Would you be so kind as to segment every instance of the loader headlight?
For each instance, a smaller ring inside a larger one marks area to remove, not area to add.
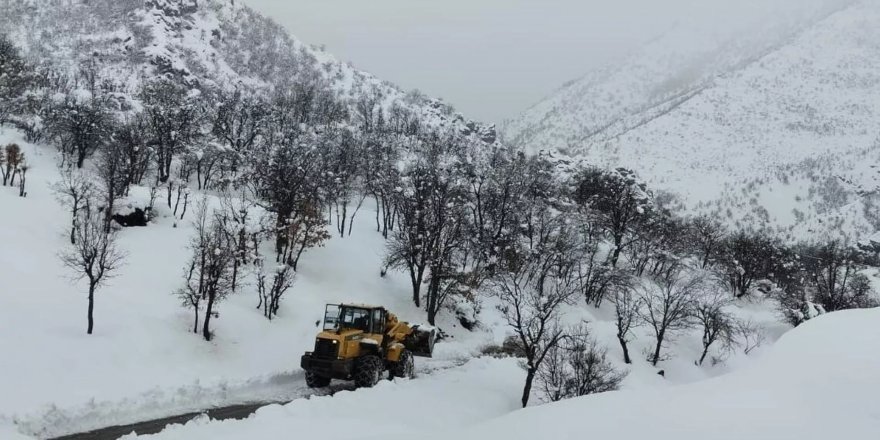
[[[333,345],[334,344],[336,344],[339,342],[336,340],[332,340]]]

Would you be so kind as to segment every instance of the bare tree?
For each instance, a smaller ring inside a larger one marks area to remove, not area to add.
[[[753,322],[751,321],[738,321],[736,324],[736,331],[740,340],[742,349],[744,354],[748,355],[755,349],[761,346],[766,341],[766,336],[762,328]]]
[[[557,401],[565,399],[616,390],[626,375],[615,370],[607,358],[607,350],[599,346],[595,339],[591,337],[586,325],[581,325],[569,331],[558,346],[552,348],[538,373],[538,377],[545,399],[549,401]]]
[[[663,343],[668,340],[672,333],[692,327],[694,302],[702,286],[702,279],[695,277],[688,278],[679,274],[670,277],[653,279],[649,282],[640,286],[639,295],[643,305],[639,312],[639,316],[654,332],[656,339],[656,345],[650,360],[655,367],[659,361]]]
[[[521,400],[523,407],[527,405],[535,377],[548,354],[564,337],[564,330],[558,323],[562,305],[571,301],[580,291],[576,263],[577,256],[571,250],[576,241],[567,228],[561,215],[554,215],[543,209],[539,218],[534,223],[532,247],[522,249],[515,262],[493,280],[494,293],[501,303],[500,308],[517,339],[518,348],[524,355],[527,374]]]
[[[140,95],[143,102],[147,129],[151,137],[150,145],[154,147],[156,152],[157,174],[158,182],[165,183],[171,178],[172,166],[175,157],[184,152],[200,134],[199,129],[203,115],[201,92],[195,89],[191,89],[175,80],[163,78],[144,85]]]
[[[239,270],[246,262],[254,258],[254,254],[259,250],[251,247],[253,230],[257,220],[253,214],[256,204],[249,200],[246,194],[243,192],[235,197],[225,193],[221,201],[221,207],[218,218],[222,225],[229,241],[234,249],[234,255],[231,285],[233,292],[238,288]]]
[[[19,145],[13,143],[6,146],[4,150],[5,152],[3,174],[3,185],[14,185],[14,178],[18,171],[20,166],[24,159],[24,155]]]
[[[697,364],[702,365],[710,350],[713,345],[720,345],[722,352],[729,352],[737,345],[738,327],[736,318],[725,310],[730,303],[728,296],[716,290],[703,293],[695,302],[694,309],[694,318],[702,330],[702,340],[703,350]]]
[[[597,168],[591,168],[581,172],[576,178],[573,200],[583,209],[594,212],[599,222],[614,245],[609,256],[609,262],[612,267],[616,267],[621,254],[639,239],[639,235],[634,232],[637,225],[652,209],[652,196],[644,183],[640,182],[633,171],[622,168],[611,171],[602,170]]]
[[[121,145],[115,142],[108,142],[102,149],[99,157],[95,164],[96,168],[96,174],[100,183],[101,195],[105,217],[105,226],[109,231],[114,213],[116,202],[126,194],[128,190],[130,179],[127,173],[128,169],[125,153]]]
[[[719,276],[724,278],[737,298],[742,298],[749,294],[754,283],[769,276],[772,271],[772,264],[778,248],[778,243],[766,234],[746,231],[740,231],[724,240],[722,249],[719,255],[717,271]]]
[[[632,363],[628,347],[628,342],[630,341],[632,330],[642,324],[639,318],[642,302],[632,287],[628,285],[623,285],[613,290],[612,301],[615,307],[617,338],[621,346],[625,363],[630,364]]]
[[[153,150],[147,147],[149,133],[146,119],[141,116],[137,116],[124,121],[115,129],[115,139],[120,145],[120,153],[124,155],[125,159],[125,174],[129,179],[129,184],[136,185],[140,185],[149,168],[150,164],[153,159]]]
[[[272,278],[272,284],[267,286],[268,275],[264,272],[263,268],[262,259],[260,259],[258,265],[257,284],[260,301],[258,308],[262,307],[264,316],[271,321],[277,315],[283,295],[293,286],[294,278],[294,271],[291,266],[284,264],[278,265],[275,269]]]
[[[53,189],[59,202],[70,210],[71,218],[71,227],[69,236],[71,244],[76,244],[76,232],[81,211],[89,209],[89,204],[94,192],[94,186],[90,179],[79,170],[69,168],[61,170],[62,179],[53,185]]]
[[[177,292],[184,306],[194,308],[195,322],[194,331],[198,328],[198,313],[201,302],[205,301],[205,312],[202,331],[205,340],[210,341],[213,335],[210,329],[211,318],[216,316],[216,305],[231,293],[231,277],[234,252],[221,223],[208,213],[207,200],[202,200],[198,204],[196,217],[194,221],[195,235],[190,241],[191,259],[185,270],[185,286]]]
[[[23,156],[22,160],[18,168],[19,180],[19,197],[27,197],[26,186],[26,176],[31,167],[27,162]]]
[[[807,278],[815,291],[814,299],[823,306],[824,310],[828,312],[857,308],[869,308],[877,306],[877,302],[873,297],[870,282],[859,272],[864,268],[859,251],[838,240],[833,240],[817,245],[808,246],[800,252]]]
[[[88,299],[88,310],[87,314],[88,324],[87,333],[92,334],[94,326],[94,311],[95,293],[107,280],[113,277],[124,261],[124,253],[117,248],[115,230],[106,228],[103,219],[87,211],[79,213],[80,218],[75,229],[75,243],[70,245],[60,256],[63,263],[74,272],[77,279],[85,279],[89,282]]]
[[[722,225],[716,220],[707,216],[698,216],[690,222],[689,235],[688,239],[693,249],[698,255],[701,267],[705,269],[718,258],[724,244],[725,231]]]

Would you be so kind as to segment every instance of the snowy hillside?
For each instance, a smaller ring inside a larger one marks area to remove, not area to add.
[[[313,393],[305,385],[298,358],[312,346],[325,303],[352,302],[384,305],[404,318],[419,322],[425,314],[409,302],[409,281],[399,272],[380,277],[385,242],[369,215],[362,215],[351,237],[332,240],[326,247],[308,252],[296,277],[294,287],[275,321],[267,321],[257,308],[257,293],[251,280],[219,310],[216,341],[210,344],[191,332],[192,314],[182,307],[174,292],[180,285],[188,254],[185,244],[193,232],[190,217],[176,220],[167,207],[158,207],[156,222],[149,227],[125,229],[120,243],[128,257],[119,275],[96,300],[96,334],[85,335],[86,285],[71,280],[71,274],[56,257],[64,245],[68,219],[50,187],[61,178],[55,166],[55,150],[26,144],[14,131],[4,129],[0,143],[15,141],[22,144],[33,168],[28,177],[31,187],[27,198],[19,198],[11,187],[0,187],[0,201],[5,213],[0,234],[0,279],[24,281],[0,295],[0,384],[0,425],[15,421],[22,431],[41,436],[65,434],[233,403],[289,400]],[[459,328],[450,316],[444,317],[441,327],[453,336],[463,336],[438,345],[433,361],[417,365],[422,372],[454,365],[495,340],[491,332],[470,333]],[[123,206],[142,206],[148,197],[146,188],[135,188]]]
[[[880,332],[876,324],[880,310],[835,312],[786,334],[763,359],[750,367],[724,377],[663,392],[610,393],[524,410],[460,432],[428,438],[486,439],[494,436],[511,439],[556,438],[563,439],[580,438],[585,431],[597,437],[703,439],[753,439],[796,440],[837,438],[872,439],[880,428],[876,399],[880,384],[876,372],[880,366]]]
[[[512,426],[525,436],[537,417],[568,419],[555,425],[563,439],[584,431],[570,412],[582,407],[597,423],[639,429],[652,417],[672,431],[685,419],[674,411],[720,410],[705,418],[724,427],[746,418],[779,405],[781,423],[820,419],[804,393],[808,389],[837,410],[846,395],[859,402],[876,391],[873,369],[876,339],[875,312],[833,313],[879,306],[880,245],[867,239],[862,249],[817,230],[875,232],[879,216],[871,205],[880,194],[878,134],[880,6],[865,2],[832,13],[844,0],[810,0],[774,38],[694,40],[679,27],[651,45],[650,57],[573,85],[532,112],[549,112],[536,127],[524,117],[517,143],[553,154],[534,154],[496,141],[495,128],[467,120],[441,101],[398,89],[291,37],[275,23],[230,0],[18,0],[3,2],[0,20],[0,288],[0,438],[51,438],[147,422],[164,429],[169,422],[235,406],[261,408],[246,421],[213,422],[205,416],[157,435],[159,439],[281,438],[317,433],[329,438],[490,437]],[[811,243],[791,244],[763,232],[727,230],[711,216],[685,218],[661,189],[676,191],[690,206],[744,226],[768,226]],[[379,308],[343,307],[362,316],[323,314],[328,302],[381,305],[406,323],[397,322]],[[632,165],[648,182],[624,169],[587,168],[568,174],[569,155],[603,165]],[[833,383],[808,384],[811,375],[837,376],[848,367],[858,372]],[[686,55],[662,52],[671,38],[694,50]],[[795,326],[803,326],[774,350],[773,343]],[[858,416],[851,426],[859,434],[870,420]],[[713,392],[736,397],[706,403]],[[756,424],[767,435],[782,426]],[[406,362],[424,349],[434,356]],[[743,408],[754,392],[760,404]]]
[[[453,438],[480,440],[492,438],[519,439],[551,438],[574,439],[589,436],[629,438],[649,437],[691,439],[825,439],[840,436],[851,439],[870,439],[880,426],[875,404],[880,382],[875,374],[880,365],[880,333],[875,323],[880,316],[877,310],[844,312],[827,315],[789,333],[758,362],[738,372],[723,377],[673,389],[633,391],[601,394],[517,411],[509,405],[509,388],[516,383],[518,374],[514,365],[506,361],[473,361],[461,370],[407,383],[388,383],[366,392],[345,393],[329,398],[316,398],[265,408],[246,421],[212,422],[203,418],[183,426],[171,426],[159,435],[136,437],[160,440],[231,440],[245,438],[280,438],[293,430],[307,436],[314,432],[329,439],[408,438],[444,439]],[[337,429],[322,429],[329,423]],[[399,407],[393,412],[386,411],[391,406]],[[399,402],[418,402],[400,406]]]
[[[466,120],[447,104],[414,92],[407,92],[337,59],[327,52],[299,41],[278,24],[238,2],[225,0],[115,0],[58,2],[47,0],[4,1],[0,8],[0,29],[19,45],[28,59],[39,65],[74,73],[88,63],[97,63],[101,78],[111,81],[121,94],[134,95],[144,80],[171,73],[192,85],[230,89],[243,86],[259,89],[271,89],[297,86],[331,90],[339,101],[348,103],[354,113],[357,100],[365,94],[377,100],[386,110],[395,104],[408,109],[428,125],[454,127],[466,133],[474,133],[491,144],[495,140],[494,128]]]
[[[878,149],[880,86],[877,45],[880,8],[875,1],[864,1],[837,10],[843,2],[808,2],[798,11],[769,20],[772,26],[731,39],[715,39],[704,30],[681,26],[648,45],[630,61],[569,84],[505,126],[506,139],[527,149],[556,151],[557,155],[607,166],[625,166],[634,169],[653,186],[679,194],[689,209],[714,214],[735,226],[770,227],[791,238],[808,232],[831,231],[870,235],[880,227],[870,208],[877,201],[863,198],[858,194],[877,185]],[[778,24],[786,16],[790,24]]]
[[[0,230],[2,279],[30,280],[0,295],[0,384],[0,426],[13,422],[21,432],[39,436],[54,436],[236,403],[288,401],[315,394],[304,385],[298,357],[311,347],[324,304],[341,301],[381,304],[410,320],[422,320],[425,314],[409,301],[409,279],[400,271],[379,277],[386,243],[366,207],[349,238],[335,237],[323,248],[308,251],[296,275],[295,283],[276,320],[268,321],[254,308],[258,298],[251,279],[221,307],[214,340],[210,344],[190,331],[192,316],[173,293],[179,287],[189,252],[182,244],[193,234],[192,216],[176,221],[169,207],[158,204],[155,223],[146,228],[122,229],[119,243],[127,255],[126,264],[96,300],[96,334],[85,335],[85,285],[74,281],[56,256],[64,246],[69,218],[50,188],[61,178],[55,166],[56,152],[49,147],[27,144],[15,130],[5,129],[0,144],[16,141],[23,146],[31,164],[28,198],[20,198],[12,188],[0,186],[0,203],[8,210]],[[427,385],[442,388],[461,382],[461,388],[450,392],[448,407],[472,389],[499,390],[484,413],[472,413],[471,402],[461,416],[475,422],[514,409],[523,374],[513,361],[479,360],[462,372],[443,372],[479,355],[486,347],[499,345],[508,332],[491,299],[487,297],[480,316],[481,328],[473,332],[462,329],[452,313],[443,313],[438,324],[451,338],[437,344],[434,359],[416,362],[425,385],[387,384],[374,392],[379,396],[395,386],[420,394]],[[701,348],[698,330],[682,334],[667,348],[674,357],[664,361],[665,379],[642,356],[653,344],[646,328],[631,344],[635,364],[624,365],[617,346],[613,307],[589,308],[579,303],[568,308],[565,319],[573,324],[585,319],[617,368],[627,372],[624,389],[667,388],[671,385],[698,381],[731,371],[749,362],[749,357],[738,351],[717,365],[695,366]],[[760,300],[737,307],[737,313],[759,325],[769,343],[787,329],[771,306]],[[135,186],[121,209],[145,205],[149,189]],[[343,399],[361,399],[361,391]]]

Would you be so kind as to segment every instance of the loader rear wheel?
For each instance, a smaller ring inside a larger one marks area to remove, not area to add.
[[[329,386],[332,378],[317,375],[311,372],[306,372],[306,383],[308,387],[313,388],[321,388]]]
[[[398,362],[392,363],[391,372],[392,377],[407,378],[414,378],[414,361],[412,353],[408,350],[404,349],[401,353]]]
[[[384,369],[384,364],[378,356],[373,355],[369,355],[356,359],[355,364],[354,381],[358,387],[371,387],[375,385],[380,381],[381,375]]]

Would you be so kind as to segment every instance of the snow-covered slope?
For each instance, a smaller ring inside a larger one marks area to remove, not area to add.
[[[795,235],[812,230],[843,230],[860,234],[880,230],[876,216],[864,212],[866,205],[857,192],[875,183],[876,170],[869,166],[880,162],[880,116],[880,3],[865,0],[836,11],[842,2],[804,2],[801,19],[729,39],[714,40],[701,31],[680,27],[652,43],[626,63],[589,76],[566,86],[504,127],[507,139],[528,149],[556,151],[559,155],[608,166],[631,166],[657,188],[677,192],[691,209],[714,213],[733,224],[771,227]]]
[[[308,45],[292,36],[281,26],[239,2],[224,0],[112,0],[87,1],[17,0],[0,3],[0,29],[21,47],[25,56],[35,64],[74,74],[91,62],[97,65],[100,77],[113,83],[121,94],[135,95],[142,81],[163,74],[174,74],[190,84],[226,88],[244,86],[263,89],[299,87],[331,90],[340,101],[349,103],[353,111],[357,99],[363,95],[377,96],[386,109],[395,104],[407,109],[429,126],[449,126],[473,134],[490,143],[495,141],[494,127],[467,120],[444,102],[413,92],[407,92],[337,59],[322,49]]]
[[[484,360],[473,361],[460,371],[449,372],[426,379],[404,383],[386,383],[376,388],[324,398],[315,398],[263,409],[246,421],[211,422],[204,419],[166,429],[162,434],[143,437],[158,440],[229,440],[245,438],[280,439],[294,432],[307,437],[317,435],[330,439],[413,438],[436,439],[566,439],[595,438],[728,439],[796,440],[842,438],[858,440],[875,438],[880,425],[875,396],[880,392],[880,329],[877,325],[880,309],[833,313],[811,321],[783,337],[770,353],[746,369],[701,383],[660,390],[621,391],[595,395],[517,411],[509,404],[521,374],[510,361]]]
[[[86,286],[73,280],[56,255],[67,245],[68,212],[55,199],[50,186],[59,179],[54,148],[26,143],[17,132],[0,126],[0,144],[20,143],[32,167],[28,174],[28,198],[19,198],[16,188],[0,187],[0,203],[4,214],[0,223],[0,280],[7,286],[0,294],[0,427],[14,423],[19,431],[44,438],[201,410],[217,405],[302,399],[313,394],[305,385],[298,357],[314,345],[315,324],[321,317],[324,304],[343,301],[382,304],[413,323],[422,320],[425,312],[413,306],[408,275],[393,271],[381,278],[386,243],[376,228],[371,205],[357,215],[352,236],[332,238],[323,248],[308,250],[300,264],[294,287],[285,297],[277,318],[270,322],[255,308],[257,297],[252,275],[247,275],[240,291],[219,305],[219,319],[214,320],[215,339],[208,343],[192,332],[192,312],[182,307],[174,292],[182,285],[188,251],[185,245],[193,233],[191,208],[185,220],[175,219],[163,201],[156,204],[157,219],[147,227],[120,230],[120,247],[127,253],[126,264],[115,278],[96,295],[96,334],[86,335]],[[437,325],[451,337],[436,345],[433,359],[416,361],[421,378],[439,389],[459,386],[458,390],[505,390],[486,407],[486,417],[499,415],[517,403],[523,373],[504,363],[482,362],[460,374],[443,372],[481,354],[485,347],[499,345],[509,331],[491,298],[482,298],[481,327],[471,333],[461,328],[450,310],[440,314]],[[566,309],[565,320],[571,324],[588,321],[593,335],[609,352],[609,362],[627,374],[623,389],[663,389],[724,374],[750,362],[741,350],[724,357],[726,362],[696,366],[701,351],[701,334],[697,330],[680,333],[666,349],[669,356],[659,367],[666,370],[665,378],[638,353],[647,352],[653,343],[648,328],[640,328],[630,346],[634,363],[625,365],[617,343],[613,307],[607,303],[599,310],[580,303]],[[771,304],[757,300],[737,306],[736,313],[759,325],[769,342],[788,329],[779,322]],[[123,210],[147,204],[148,188],[133,186],[131,196],[121,203]],[[462,414],[473,411],[477,401],[453,393],[448,400],[460,399]],[[425,391],[420,385],[399,385],[415,394]],[[499,383],[483,380],[497,373]],[[203,196],[195,192],[190,199],[197,200]]]
[[[865,440],[876,438],[880,423],[876,396],[880,391],[880,328],[876,324],[880,318],[880,309],[832,313],[810,322],[785,335],[766,356],[750,368],[720,378],[661,392],[620,392],[582,398],[520,411],[471,429],[428,438],[484,439],[488,438],[523,439],[547,438],[564,439],[582,438],[586,432],[594,438],[649,438],[691,440],[703,439],[732,440],[749,439],[798,440],[840,438]]]
[[[380,278],[385,243],[368,212],[359,215],[351,237],[332,239],[325,247],[305,253],[294,285],[283,301],[278,319],[269,322],[256,308],[258,293],[249,274],[239,292],[220,305],[211,344],[192,332],[192,315],[173,293],[183,284],[183,271],[188,255],[187,243],[192,234],[191,211],[184,220],[175,219],[166,205],[157,202],[158,220],[146,228],[125,228],[120,234],[120,246],[128,256],[118,276],[96,294],[95,335],[86,335],[86,286],[72,280],[57,255],[65,247],[69,217],[52,192],[51,185],[61,179],[55,165],[55,149],[27,144],[16,132],[0,126],[0,146],[14,141],[21,145],[32,167],[28,174],[28,198],[19,198],[16,188],[0,186],[0,203],[3,213],[0,232],[0,279],[6,286],[0,294],[0,425],[15,422],[21,431],[41,436],[59,435],[171,415],[217,405],[259,401],[285,401],[312,394],[305,385],[299,363],[301,354],[313,346],[316,327],[326,303],[353,302],[384,305],[412,323],[424,320],[424,311],[412,306],[409,279],[397,271]],[[490,331],[471,333],[457,327],[453,316],[444,314],[438,323],[453,338],[437,345],[432,361],[419,360],[416,367],[422,372],[456,365],[496,339]],[[149,196],[145,187],[135,187],[125,204],[144,207]],[[492,322],[491,309],[483,316],[489,326]]]

